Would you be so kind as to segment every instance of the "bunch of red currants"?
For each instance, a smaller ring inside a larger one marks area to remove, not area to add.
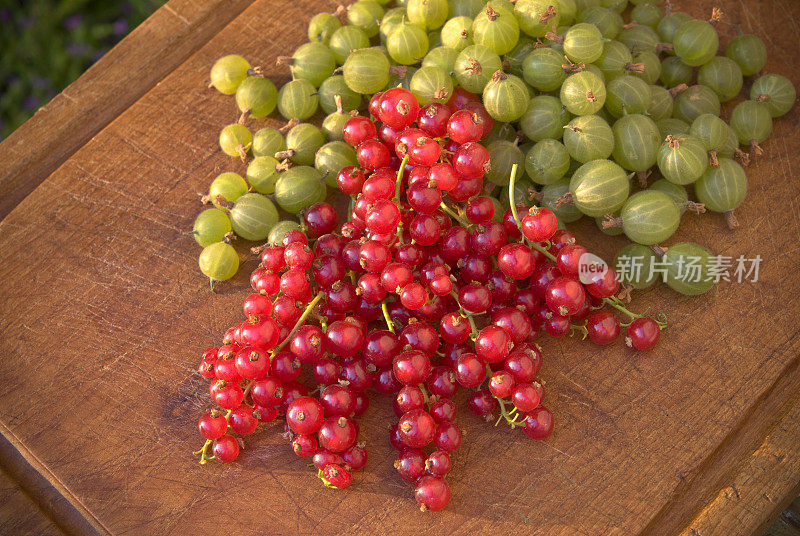
[[[312,459],[324,484],[341,489],[350,486],[353,474],[367,464],[367,450],[358,440],[358,417],[368,408],[368,390],[395,395],[393,406],[397,419],[388,439],[399,452],[395,466],[401,478],[415,485],[415,497],[423,510],[440,510],[448,504],[451,491],[445,478],[462,440],[453,397],[462,386],[468,390],[467,408],[474,414],[519,428],[532,439],[546,439],[553,430],[553,415],[542,403],[546,391],[536,378],[542,363],[541,349],[535,342],[543,331],[554,337],[579,334],[602,346],[614,342],[627,325],[627,344],[641,351],[654,347],[664,323],[630,312],[616,295],[620,287],[613,267],[578,277],[586,251],[547,208],[516,206],[498,215],[493,200],[479,196],[490,163],[488,151],[478,142],[492,127],[492,120],[476,96],[457,90],[449,104],[432,103],[421,108],[411,92],[397,87],[374,95],[368,108],[377,121],[355,114],[344,125],[344,140],[355,148],[359,166],[342,168],[336,180],[342,191],[352,196],[350,218],[336,230],[336,211],[323,202],[305,212],[307,234],[289,230],[281,245],[263,248],[260,265],[251,275],[252,294],[244,301],[245,320],[226,331],[222,346],[205,350],[199,372],[212,381],[210,394],[218,409],[201,416],[199,427],[207,442],[199,452],[201,463],[212,458],[229,463],[239,455],[240,437],[252,433],[260,422],[270,422],[283,414],[295,454]],[[623,325],[610,309],[621,312],[631,321]]]

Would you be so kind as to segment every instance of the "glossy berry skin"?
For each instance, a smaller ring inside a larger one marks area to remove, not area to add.
[[[532,274],[535,268],[535,261],[529,247],[521,243],[511,243],[503,246],[499,251],[497,260],[500,270],[507,276],[516,280],[528,279]]]
[[[345,465],[348,466],[351,471],[357,471],[362,469],[366,466],[368,459],[368,453],[366,449],[356,445],[345,451],[341,455]]]
[[[462,435],[458,426],[452,422],[444,422],[437,427],[434,436],[434,442],[437,448],[438,449],[450,453],[454,452],[461,446],[462,440]]]
[[[342,416],[349,417],[354,413],[355,407],[355,394],[353,390],[348,387],[336,384],[332,384],[324,388],[319,395],[319,401],[324,411],[324,416]]]
[[[522,219],[521,225],[522,233],[530,240],[534,242],[542,242],[550,239],[556,231],[558,226],[557,216],[548,208],[532,207]]]
[[[365,179],[363,171],[354,166],[346,166],[341,169],[337,175],[337,184],[342,191],[346,194],[354,196],[361,192]]]
[[[480,331],[475,341],[475,350],[477,355],[487,363],[497,363],[503,361],[508,355],[512,346],[511,339],[507,332],[503,328],[493,325],[489,325]]]
[[[427,296],[424,288],[419,283],[413,282],[404,287],[400,295],[403,306],[412,311],[418,310],[424,306],[427,299]]]
[[[232,435],[224,435],[217,439],[212,447],[212,451],[215,459],[224,463],[228,463],[233,461],[238,457],[240,449],[238,442]]]
[[[338,453],[345,451],[355,444],[357,433],[356,429],[352,421],[344,417],[330,417],[325,419],[319,429],[318,434],[318,439],[321,447],[326,449],[331,452]]]
[[[538,391],[530,384],[517,384],[513,389],[511,397],[514,406],[519,410],[525,413],[532,411],[540,405],[540,399]]]
[[[250,394],[254,402],[260,406],[268,407],[272,407],[281,403],[284,397],[283,387],[281,382],[277,378],[270,376],[254,381],[251,387]]]
[[[366,214],[365,222],[369,230],[375,233],[386,233],[395,231],[400,221],[400,211],[396,204],[392,201],[384,199],[380,199],[375,201]]]
[[[460,312],[453,312],[447,314],[441,318],[440,325],[440,335],[445,341],[451,344],[460,344],[467,340],[471,332],[471,327],[467,319],[461,316]]]
[[[424,409],[408,411],[400,419],[398,423],[399,436],[405,445],[415,448],[421,448],[432,442],[435,436],[436,424],[432,417]]]
[[[379,367],[385,366],[391,364],[393,359],[401,350],[401,344],[394,334],[385,330],[376,330],[370,332],[366,337],[363,347],[362,354],[367,362]]]
[[[514,344],[520,343],[527,339],[530,333],[532,327],[529,317],[519,309],[515,307],[504,307],[492,313],[492,323],[496,326],[503,328],[508,334]]]
[[[468,409],[474,414],[480,417],[484,417],[490,415],[498,406],[497,400],[493,397],[488,389],[481,389],[470,394],[467,403]]]
[[[317,439],[312,435],[297,435],[292,442],[292,448],[296,455],[300,457],[309,457],[314,455],[318,448]]]
[[[257,428],[259,414],[255,412],[254,408],[243,404],[232,411],[228,418],[231,429],[236,433],[240,435],[246,435],[252,433]]]
[[[328,203],[321,202],[315,204],[310,207],[303,213],[303,217],[309,237],[316,238],[334,231],[337,226],[337,215],[333,206]]]
[[[407,385],[400,389],[393,403],[393,408],[397,416],[400,417],[407,412],[412,410],[423,409],[425,405],[425,401],[423,393],[417,386],[411,385]]]
[[[424,381],[427,377],[431,370],[431,366],[429,358],[422,352],[418,350],[410,350],[402,353],[393,360],[393,371],[395,376],[399,382],[405,385],[416,385]]]
[[[298,434],[305,435],[314,433],[318,431],[323,421],[324,411],[321,403],[312,397],[302,396],[293,400],[288,406],[286,416],[287,424],[291,430]]]
[[[449,454],[442,450],[436,450],[429,455],[425,462],[425,472],[432,475],[442,476],[446,475],[452,467],[452,462]]]
[[[570,322],[569,317],[563,316],[559,314],[550,312],[548,314],[552,315],[544,323],[544,330],[550,335],[554,337],[562,337],[567,335],[570,330]]]
[[[627,345],[641,351],[651,350],[659,340],[661,332],[659,325],[652,318],[637,318],[632,322],[628,328],[626,342]]]
[[[530,383],[534,380],[540,369],[541,365],[541,354],[537,348],[529,348],[525,350],[514,350],[507,358],[504,363],[504,369],[511,374],[515,381],[519,383]]]
[[[459,304],[468,312],[473,313],[482,313],[488,310],[492,302],[492,297],[491,293],[486,286],[478,284],[469,284],[461,288],[459,292],[458,299]]]
[[[346,121],[343,128],[343,137],[344,141],[355,148],[365,141],[376,137],[377,131],[375,124],[368,118],[361,116],[354,116]]]
[[[430,413],[436,423],[440,424],[444,422],[452,422],[456,415],[456,405],[451,399],[444,398],[437,401],[431,406]]]
[[[539,440],[544,439],[550,436],[553,430],[553,417],[551,412],[544,406],[541,406],[528,413],[524,421],[523,431],[530,438]]]
[[[243,304],[243,312],[249,319],[258,321],[263,316],[268,316],[272,310],[272,303],[269,298],[260,294],[250,294],[245,300]]]
[[[367,139],[359,144],[356,149],[356,157],[359,164],[362,168],[368,171],[372,171],[391,165],[391,154],[388,148],[382,143],[375,139]]]
[[[439,476],[429,475],[423,475],[417,482],[415,490],[415,498],[420,505],[420,509],[424,511],[439,511],[445,508],[449,502],[451,494],[450,488],[445,479]]]
[[[482,224],[492,220],[495,212],[495,207],[490,198],[484,197],[479,197],[470,201],[465,209],[465,213],[470,222],[477,224]]]
[[[344,357],[351,356],[360,351],[364,341],[364,335],[361,329],[350,322],[343,320],[339,320],[330,324],[326,333],[326,348],[337,355]]]
[[[620,324],[614,314],[609,311],[603,310],[592,312],[588,317],[586,325],[589,339],[594,343],[600,345],[607,345],[612,343],[620,336]]]
[[[467,110],[460,110],[453,113],[448,120],[447,129],[447,136],[458,144],[464,144],[470,142],[478,142],[483,136],[483,121],[481,117]]]
[[[302,364],[312,364],[319,360],[324,354],[325,349],[324,344],[324,335],[321,329],[316,326],[310,325],[302,325],[295,333],[292,337],[289,344],[289,349],[299,360]]]
[[[352,482],[352,477],[351,473],[338,464],[328,464],[322,469],[323,477],[325,480],[338,489],[344,489],[350,486]]]
[[[430,137],[444,137],[447,133],[448,121],[452,113],[449,107],[443,104],[437,102],[433,102],[423,107],[420,111],[418,118],[418,122],[419,128],[427,133]]]
[[[228,383],[223,380],[220,380],[212,385],[213,392],[212,397],[217,405],[224,409],[234,409],[239,406],[242,402],[244,395],[242,388],[235,383]]]
[[[408,482],[414,483],[424,474],[426,457],[423,451],[417,448],[404,448],[395,462],[394,466],[401,478]]]
[[[452,158],[452,163],[455,170],[459,176],[465,179],[475,179],[482,178],[485,174],[488,168],[490,157],[488,150],[480,144],[475,142],[470,142],[459,146]]]
[[[411,92],[402,88],[396,87],[383,92],[377,108],[377,117],[383,122],[396,129],[402,129],[410,125],[417,120],[419,113],[419,105],[417,100]]]
[[[571,277],[561,276],[549,283],[545,292],[545,299],[550,310],[563,316],[569,316],[579,312],[584,303],[585,299],[585,294],[583,286],[579,281]]]
[[[489,380],[489,389],[493,396],[504,399],[510,397],[513,391],[515,384],[514,378],[508,371],[502,370],[504,371],[498,371],[493,373]]]
[[[459,385],[457,382],[455,374],[451,367],[443,366],[437,366],[432,369],[430,374],[425,383],[429,392],[433,395],[444,398],[450,398],[454,396],[458,389]]]
[[[576,244],[565,246],[559,251],[556,257],[556,264],[560,272],[566,276],[577,278],[579,274],[579,261],[582,255],[583,255],[589,251],[584,247]]]
[[[455,188],[459,181],[459,176],[453,166],[449,163],[436,163],[430,166],[428,173],[428,179],[433,182],[443,191],[449,191]]]
[[[327,464],[343,464],[344,460],[340,454],[331,452],[323,448],[317,448],[317,449],[312,458],[312,462],[318,470],[322,470]]]
[[[602,299],[612,297],[619,289],[619,280],[616,272],[613,267],[608,267],[606,271],[601,274],[593,274],[590,276],[591,280],[585,287],[587,292],[596,298]]]
[[[476,354],[470,353],[464,353],[457,358],[455,371],[457,381],[463,386],[467,388],[473,388],[478,386],[484,380],[486,373],[486,365],[480,360]]]
[[[216,412],[208,412],[201,417],[199,421],[198,426],[201,435],[206,439],[214,440],[223,436],[227,429],[228,423],[224,416]]]
[[[323,385],[331,385],[338,381],[341,371],[341,365],[337,360],[326,358],[322,358],[313,365],[312,374],[316,381]]]

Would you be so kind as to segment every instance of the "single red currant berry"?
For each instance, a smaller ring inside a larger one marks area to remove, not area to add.
[[[312,434],[318,431],[323,421],[324,412],[323,407],[318,400],[308,396],[301,396],[293,400],[288,406],[286,417],[287,424],[291,430],[298,434]]]
[[[394,462],[394,466],[401,478],[406,481],[411,483],[416,482],[425,471],[425,465],[426,457],[423,451],[417,448],[402,448],[397,460]]]
[[[349,470],[354,472],[360,470],[366,466],[368,459],[367,449],[363,448],[363,443],[360,443],[343,452],[341,455],[345,465],[349,466]]]
[[[561,337],[565,336],[569,333],[571,325],[569,318],[548,310],[547,315],[552,315],[547,318],[543,324],[546,332],[553,337]]]
[[[465,179],[473,179],[482,178],[488,170],[490,157],[487,149],[477,142],[470,142],[460,145],[453,156],[453,166],[458,175]]]
[[[255,404],[265,407],[272,407],[281,403],[284,398],[284,392],[282,382],[273,376],[268,376],[258,380],[254,381],[251,387],[250,394]]]
[[[531,383],[535,378],[541,367],[541,352],[535,347],[530,347],[523,350],[519,350],[515,349],[506,359],[504,363],[504,369],[509,372],[517,383]]]
[[[445,508],[449,502],[451,494],[449,485],[443,477],[432,475],[423,475],[417,482],[415,490],[415,498],[420,505],[421,511],[439,511]]]
[[[366,336],[362,351],[362,355],[367,362],[379,367],[390,365],[395,356],[398,355],[401,349],[401,345],[395,334],[385,330],[373,330]]]
[[[524,421],[523,431],[530,438],[539,440],[544,439],[550,436],[553,430],[553,417],[551,412],[544,406],[540,406],[528,414]]]
[[[479,284],[470,284],[462,287],[459,292],[458,301],[464,310],[470,313],[482,313],[488,310],[492,302],[492,297],[491,293],[486,286]]]
[[[497,260],[498,266],[505,276],[517,280],[528,279],[532,274],[535,268],[535,261],[529,247],[521,243],[512,243],[503,246],[499,251]]]
[[[416,121],[419,114],[419,105],[417,100],[411,92],[401,87],[396,87],[383,92],[378,105],[378,113],[377,117],[383,122],[396,129],[402,129],[409,126]]]
[[[474,414],[480,417],[485,417],[491,414],[498,406],[497,399],[493,397],[488,389],[483,389],[473,392],[469,395],[467,403],[468,409]]]
[[[514,377],[509,372],[502,370],[493,373],[489,381],[489,389],[493,396],[500,398],[508,398],[512,393],[515,383]]]
[[[368,112],[371,114],[373,118],[378,119],[380,104],[383,94],[383,92],[376,92],[369,101],[368,106]]]
[[[258,379],[263,377],[268,373],[270,365],[270,359],[267,353],[253,347],[244,347],[235,355],[235,364],[236,370],[241,377],[245,379]]]
[[[477,224],[482,224],[488,222],[493,218],[495,211],[495,206],[491,199],[487,197],[479,197],[472,200],[468,203],[465,211],[466,215],[470,222]]]
[[[482,139],[489,135],[493,127],[494,123],[493,119],[479,99],[474,99],[464,105],[463,109],[471,112],[479,117],[483,130]]]
[[[214,410],[201,416],[198,425],[200,433],[204,438],[212,440],[218,439],[224,435],[228,427],[228,423],[224,416],[216,410]]]
[[[359,351],[360,351],[364,341],[364,335],[362,329],[349,320],[338,320],[330,324],[325,334],[326,338],[326,347],[334,354],[344,357],[355,355]]]
[[[475,388],[483,381],[486,375],[486,365],[480,360],[476,354],[472,353],[463,353],[457,358],[455,371],[457,381],[463,386],[469,388]]]
[[[613,313],[605,310],[600,310],[592,313],[588,317],[586,326],[590,340],[594,343],[600,345],[607,345],[612,343],[619,337],[621,328],[619,322]]]
[[[412,311],[422,308],[427,300],[427,296],[424,287],[418,283],[413,282],[406,285],[402,290],[400,296],[402,305]]]
[[[322,469],[323,479],[337,489],[344,489],[350,486],[352,482],[352,477],[351,473],[338,464],[328,464]]]
[[[459,177],[452,165],[448,163],[435,163],[430,166],[427,177],[428,181],[433,181],[441,191],[449,191],[456,187],[459,181]]]
[[[635,319],[628,327],[626,341],[626,345],[641,351],[651,350],[659,340],[661,332],[661,328],[655,320],[643,317]]]
[[[246,435],[252,433],[257,427],[259,419],[259,413],[256,412],[254,408],[243,404],[232,411],[229,417],[229,423],[232,430],[239,435]]]
[[[459,385],[452,367],[444,366],[435,366],[432,370],[425,382],[429,392],[433,395],[444,398],[450,398],[454,396],[458,389]]]
[[[219,380],[212,385],[214,391],[212,396],[216,404],[222,408],[232,410],[241,405],[244,395],[243,390],[237,383],[229,383],[223,380]]]
[[[514,406],[519,410],[525,413],[529,413],[539,406],[540,402],[539,392],[530,384],[517,384],[513,389],[512,395],[511,395]]]
[[[240,449],[238,441],[232,435],[224,435],[216,440],[212,448],[214,458],[224,463],[228,463],[233,461],[238,457]]]
[[[363,171],[354,166],[345,166],[338,172],[336,182],[339,187],[345,194],[352,195],[356,195],[361,192],[365,179]]]
[[[312,458],[312,462],[318,470],[322,470],[326,465],[333,464],[344,464],[344,460],[340,454],[331,452],[326,449],[318,447]]]
[[[489,325],[482,329],[478,334],[475,340],[475,352],[481,359],[488,363],[497,363],[503,361],[508,356],[513,344],[508,334],[503,328],[493,325]]]
[[[292,448],[296,455],[300,457],[309,457],[314,455],[318,448],[317,439],[312,435],[297,435],[292,442]]]
[[[557,218],[551,209],[533,206],[523,218],[521,222],[522,233],[533,242],[543,242],[553,237],[557,230],[558,222]]]
[[[571,277],[562,276],[555,279],[548,284],[545,293],[545,300],[550,310],[563,316],[569,316],[577,313],[583,305],[585,300],[585,294],[583,285],[578,280]]]
[[[592,273],[589,276],[590,282],[585,285],[586,291],[593,297],[600,299],[608,298],[616,294],[619,289],[619,279],[615,269],[607,266],[605,271]]]
[[[426,132],[429,136],[438,138],[443,137],[447,134],[448,121],[452,113],[449,107],[443,104],[437,102],[433,102],[423,107],[420,111],[418,118],[418,122],[419,128]]]
[[[428,285],[429,289],[437,296],[444,296],[449,295],[453,288],[453,283],[449,276],[444,274],[439,274],[432,278]]]
[[[456,413],[456,408],[455,404],[451,399],[443,398],[434,403],[431,407],[430,412],[436,423],[440,424],[444,422],[451,422],[455,419]]]
[[[447,134],[451,139],[460,144],[479,141],[483,136],[483,120],[479,115],[466,110],[460,110],[453,113],[448,121],[447,128]]]
[[[260,294],[250,294],[245,300],[243,304],[244,315],[252,321],[258,321],[263,316],[269,316],[272,311],[272,303],[269,298]]]
[[[357,431],[353,421],[340,415],[339,417],[330,417],[324,420],[318,432],[318,437],[320,446],[334,453],[340,453],[352,447],[355,443],[357,435]]]
[[[401,439],[407,446],[415,448],[421,448],[432,442],[434,438],[436,428],[436,424],[432,417],[425,411],[420,409],[407,412],[400,419],[398,423],[399,434]]]
[[[460,344],[467,340],[471,332],[471,327],[467,319],[462,317],[460,313],[456,311],[447,314],[440,319],[440,335],[445,341],[451,344]]]
[[[365,141],[374,138],[377,134],[377,130],[374,122],[367,118],[362,116],[353,116],[344,123],[343,130],[343,138],[345,142],[354,147],[358,146]]]
[[[416,385],[424,381],[427,377],[431,370],[430,360],[426,354],[418,350],[410,350],[402,353],[395,358],[392,365],[395,378],[401,383],[405,385]]]
[[[459,427],[452,422],[443,422],[437,427],[434,437],[434,443],[438,449],[450,453],[455,451],[461,446],[462,440],[462,435]]]
[[[356,149],[356,157],[359,164],[362,168],[368,171],[372,171],[391,165],[391,154],[388,148],[377,139],[368,139],[361,142]]]
[[[563,275],[578,278],[580,269],[579,262],[581,257],[589,251],[586,248],[579,245],[575,244],[565,246],[559,251],[556,257],[556,264],[559,270]]]

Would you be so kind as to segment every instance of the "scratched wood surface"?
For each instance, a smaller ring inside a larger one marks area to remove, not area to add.
[[[750,193],[738,216],[743,229],[730,233],[718,215],[688,216],[672,241],[695,240],[724,255],[759,255],[764,259],[758,283],[722,283],[717,290],[699,298],[680,297],[660,287],[637,296],[633,306],[665,310],[671,323],[656,351],[639,355],[619,346],[602,350],[582,342],[545,340],[543,377],[558,427],[550,440],[536,443],[463,414],[458,421],[467,435],[451,474],[453,501],[445,512],[425,515],[415,509],[411,489],[395,476],[386,433],[392,414],[388,399],[378,400],[360,422],[370,449],[370,463],[347,494],[323,488],[305,462],[292,454],[274,425],[252,435],[238,464],[199,466],[190,452],[200,445],[194,421],[208,406],[206,383],[193,372],[200,352],[236,320],[253,260],[246,261],[238,277],[212,294],[196,267],[198,247],[186,232],[199,209],[197,196],[217,172],[245,169],[217,149],[217,131],[238,116],[232,99],[205,89],[208,69],[216,56],[239,51],[280,81],[287,73],[271,65],[305,39],[305,24],[314,12],[335,7],[333,2],[259,0],[248,7],[67,159],[0,223],[0,378],[0,433],[58,489],[99,534],[199,534],[221,529],[237,534],[392,533],[591,535],[752,534],[791,498],[799,479],[797,410],[800,373],[798,241],[799,108],[777,122],[764,157],[748,170]],[[734,1],[720,1],[729,21],[763,37],[771,54],[767,70],[785,74],[800,86],[795,57],[800,47],[800,5],[792,0]],[[602,238],[589,221],[575,225],[582,239],[608,258],[625,241]],[[697,16],[710,12],[711,2],[682,0],[672,4]],[[1,161],[0,185],[14,165]]]

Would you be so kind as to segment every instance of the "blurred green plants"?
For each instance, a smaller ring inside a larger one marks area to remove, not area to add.
[[[31,116],[41,106],[45,104],[74,80],[128,33],[165,2],[162,0],[0,0],[0,103],[0,140],[6,137]]]

